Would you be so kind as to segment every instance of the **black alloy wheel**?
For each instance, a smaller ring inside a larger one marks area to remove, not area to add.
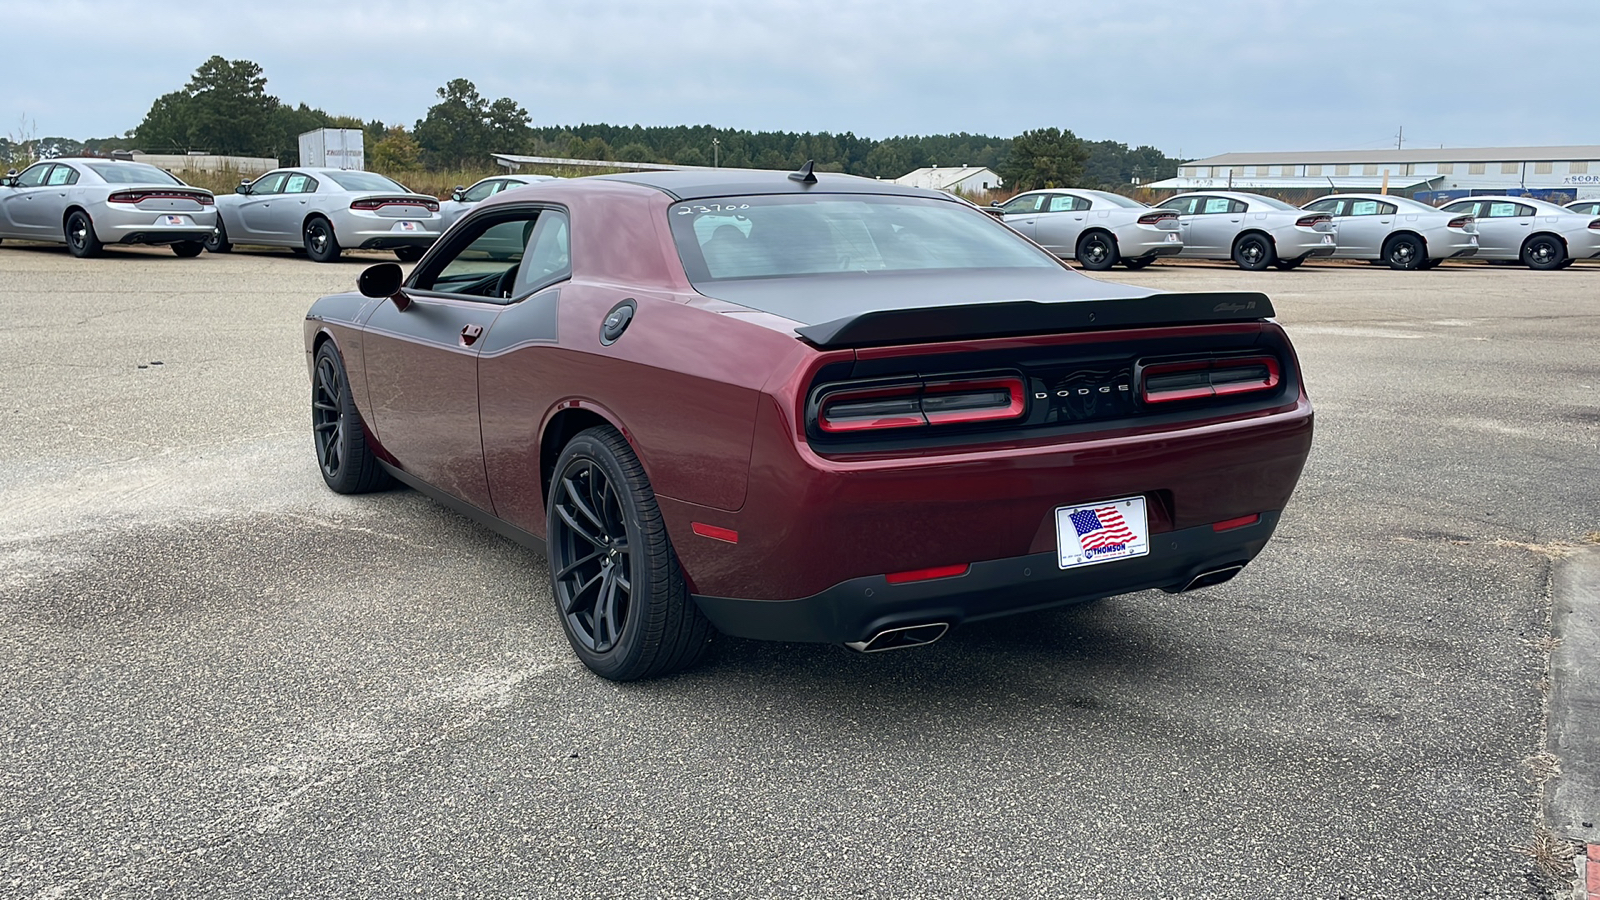
[[[410,246],[396,247],[393,252],[400,262],[411,263],[420,260],[425,253],[425,248]]]
[[[1543,234],[1533,236],[1526,241],[1522,250],[1522,262],[1530,268],[1537,270],[1552,270],[1562,268],[1567,256],[1566,248],[1561,240],[1552,235]]]
[[[368,443],[362,420],[348,389],[348,381],[341,357],[332,341],[326,341],[318,350],[315,357],[312,392],[312,421],[314,442],[319,468],[328,487],[336,492],[346,494],[363,493],[387,487],[392,479],[379,463]]]
[[[73,210],[66,219],[64,228],[66,241],[70,251],[75,257],[88,258],[100,255],[103,249],[103,244],[95,233],[92,221],[88,214],[81,210]]]
[[[1235,243],[1233,251],[1233,259],[1240,268],[1250,271],[1261,271],[1275,264],[1277,257],[1273,242],[1265,235],[1258,233],[1250,233],[1239,238]]]
[[[1125,258],[1121,260],[1123,266],[1131,270],[1138,270],[1146,268],[1153,264],[1157,258],[1153,256],[1148,256],[1132,259]]]
[[[233,245],[228,239],[226,230],[219,212],[216,224],[212,232],[208,235],[203,244],[205,250],[212,253],[227,253],[233,249]]]
[[[1425,247],[1419,239],[1413,236],[1404,234],[1393,237],[1384,247],[1384,261],[1392,270],[1414,270],[1425,268],[1428,258]]]
[[[690,597],[656,500],[641,465],[625,439],[611,427],[594,427],[575,436],[561,451],[548,491],[547,544],[552,590],[565,633],[580,659],[598,675],[617,682],[656,677],[679,671],[699,661],[710,641],[711,627]]]
[[[307,221],[304,230],[304,248],[307,255],[313,261],[322,263],[333,262],[339,258],[341,250],[331,224],[324,218],[317,216]]]
[[[181,258],[190,258],[197,257],[204,249],[204,245],[202,242],[190,241],[172,242],[171,247],[174,254]]]
[[[1094,231],[1081,236],[1076,246],[1075,257],[1082,267],[1089,270],[1100,271],[1109,269],[1118,262],[1120,255],[1115,238],[1106,232]]]

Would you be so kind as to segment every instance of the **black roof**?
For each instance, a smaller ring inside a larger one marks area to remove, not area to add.
[[[807,184],[790,178],[788,172],[768,170],[729,168],[631,172],[593,177],[600,179],[626,182],[657,189],[679,200],[754,194],[844,193],[897,195],[945,199],[950,197],[937,191],[900,185],[893,182],[834,173],[816,172],[816,184]]]

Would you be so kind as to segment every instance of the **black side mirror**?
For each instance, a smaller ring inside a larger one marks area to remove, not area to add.
[[[403,276],[400,266],[395,263],[381,263],[369,267],[358,277],[358,290],[363,296],[376,299],[386,298],[392,300],[400,311],[407,309],[413,301],[401,290],[403,283]]]
[[[251,182],[247,181],[241,181],[239,185],[235,189],[235,194],[248,195],[251,191]]]
[[[463,202],[464,194],[464,186],[456,186],[452,192],[452,200],[459,202]]]
[[[990,206],[997,208],[1001,206],[1000,201],[996,200],[991,202]]]

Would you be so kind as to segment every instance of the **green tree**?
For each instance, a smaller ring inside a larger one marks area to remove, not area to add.
[[[471,81],[458,77],[435,91],[440,102],[429,108],[425,117],[415,123],[413,134],[422,151],[423,158],[430,168],[445,168],[484,163],[483,157],[489,152],[487,119],[490,105]]]
[[[635,142],[624,145],[616,150],[617,159],[624,161],[645,163],[654,161],[654,154],[650,148],[641,143]]]
[[[1087,147],[1070,131],[1052,127],[1027,131],[1013,138],[1009,152],[999,164],[997,170],[1008,188],[1023,190],[1052,187],[1065,187],[1078,183],[1083,176],[1088,156]]]
[[[256,153],[272,143],[272,113],[280,106],[278,98],[266,94],[266,79],[260,66],[248,60],[227,60],[220,56],[214,56],[200,65],[183,92],[188,97],[183,113],[189,146],[224,155],[246,155]]]
[[[487,143],[487,152],[519,153],[525,150],[531,138],[530,117],[528,111],[509,98],[500,98],[489,104],[485,114],[485,128]]]
[[[372,170],[385,173],[401,173],[418,170],[421,166],[421,151],[418,144],[403,126],[393,126],[386,131],[382,139],[372,144],[366,154],[368,166]]]

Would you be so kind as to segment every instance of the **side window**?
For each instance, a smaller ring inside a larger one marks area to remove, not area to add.
[[[412,285],[418,289],[499,300],[509,297],[539,212],[535,210],[521,210],[498,215],[485,216],[474,221],[451,242],[451,248],[428,262],[426,271],[420,268],[413,274]]]
[[[1378,214],[1386,216],[1395,215],[1399,209],[1395,204],[1379,202]]]
[[[1481,211],[1477,202],[1473,201],[1461,201],[1446,205],[1442,208],[1444,212],[1460,215],[1480,215]]]
[[[78,179],[78,173],[69,166],[57,164],[50,172],[45,183],[50,186],[62,186],[75,184]]]
[[[289,173],[277,172],[263,176],[252,183],[250,194],[256,195],[276,194],[282,192],[282,186]]]
[[[539,288],[571,276],[570,226],[567,214],[560,210],[544,210],[538,217],[517,277],[513,296],[518,296],[530,290]]]
[[[1248,211],[1248,204],[1243,201],[1232,200],[1228,212],[1238,214],[1244,213]]]
[[[1352,202],[1350,215],[1355,216],[1373,216],[1378,214],[1380,206],[1379,201],[1367,200],[1357,200]]]
[[[1158,208],[1176,211],[1181,215],[1193,215],[1201,198],[1191,196],[1171,199],[1161,204]]]
[[[501,182],[497,180],[490,180],[474,185],[463,194],[462,202],[474,203],[482,201],[497,191]]]
[[[1493,202],[1487,204],[1487,218],[1513,218],[1521,215],[1518,210],[1524,208],[1517,204],[1509,202]]]
[[[1516,207],[1516,217],[1532,217],[1536,215],[1536,210],[1532,207],[1518,204]]]
[[[25,169],[17,178],[17,187],[37,187],[43,184],[47,174],[53,166],[49,163],[40,163]]]
[[[1224,214],[1231,211],[1233,202],[1227,198],[1209,197],[1204,199],[1200,210],[1201,214]]]
[[[1041,194],[1018,196],[1001,207],[1003,214],[1022,214],[1039,212],[1046,195]]]
[[[1047,210],[1049,212],[1061,212],[1087,208],[1088,204],[1081,202],[1078,198],[1067,195],[1050,195]]]
[[[302,173],[290,173],[284,182],[282,192],[291,194],[296,193],[310,193],[316,190],[318,183],[314,178]]]
[[[1338,215],[1335,211],[1339,201],[1332,199],[1324,199],[1312,203],[1304,207],[1307,211],[1327,213]]]

